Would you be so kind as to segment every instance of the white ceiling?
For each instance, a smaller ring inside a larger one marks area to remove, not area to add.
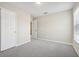
[[[6,2],[9,4],[21,9],[26,11],[27,12],[31,13],[33,16],[40,16],[45,15],[42,13],[47,12],[49,13],[47,14],[54,13],[62,11],[67,10],[72,8],[74,4],[73,2],[41,2],[41,4],[39,5],[34,2]]]

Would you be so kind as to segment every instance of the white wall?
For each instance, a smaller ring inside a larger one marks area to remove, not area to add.
[[[23,13],[19,14],[18,12],[17,19],[17,37],[18,41],[17,39],[17,44],[20,45],[30,41],[30,15],[26,15]]]
[[[17,17],[16,24],[16,28],[17,32],[16,30],[17,38],[17,42],[16,46],[26,43],[30,41],[30,23],[31,17],[29,13],[27,13],[24,11],[15,7],[11,5],[9,5],[5,3],[0,3],[0,7],[6,8],[16,13],[16,19]]]
[[[68,11],[64,11],[52,14],[44,16],[42,16],[38,17],[38,38],[41,39],[52,41],[55,41],[67,43],[69,44],[72,43],[72,10],[66,10]]]

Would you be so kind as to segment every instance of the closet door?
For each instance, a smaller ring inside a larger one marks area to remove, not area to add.
[[[17,40],[16,37],[16,14],[14,12],[10,12],[10,36],[11,42],[10,40],[11,47],[17,46],[16,45]]]
[[[5,50],[12,47],[16,46],[16,32],[15,34],[16,28],[16,14],[13,12],[7,9],[3,8],[1,8],[1,51]]]
[[[1,51],[5,50],[6,48],[6,20],[5,16],[6,10],[4,8],[0,8],[1,10],[1,15],[0,13],[1,17],[1,20],[0,18],[1,24]]]
[[[15,18],[16,16],[14,15],[16,14],[11,11],[6,9],[6,47],[7,49],[12,47],[16,46],[16,35],[15,30],[16,32],[16,26],[15,28],[16,24],[16,20]]]

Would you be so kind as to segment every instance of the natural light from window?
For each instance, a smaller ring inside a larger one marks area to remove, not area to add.
[[[79,43],[79,6],[74,13],[74,40]]]

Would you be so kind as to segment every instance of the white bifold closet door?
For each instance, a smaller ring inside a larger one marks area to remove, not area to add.
[[[12,47],[16,46],[16,14],[13,12],[7,9],[1,8],[1,51],[5,50]]]

